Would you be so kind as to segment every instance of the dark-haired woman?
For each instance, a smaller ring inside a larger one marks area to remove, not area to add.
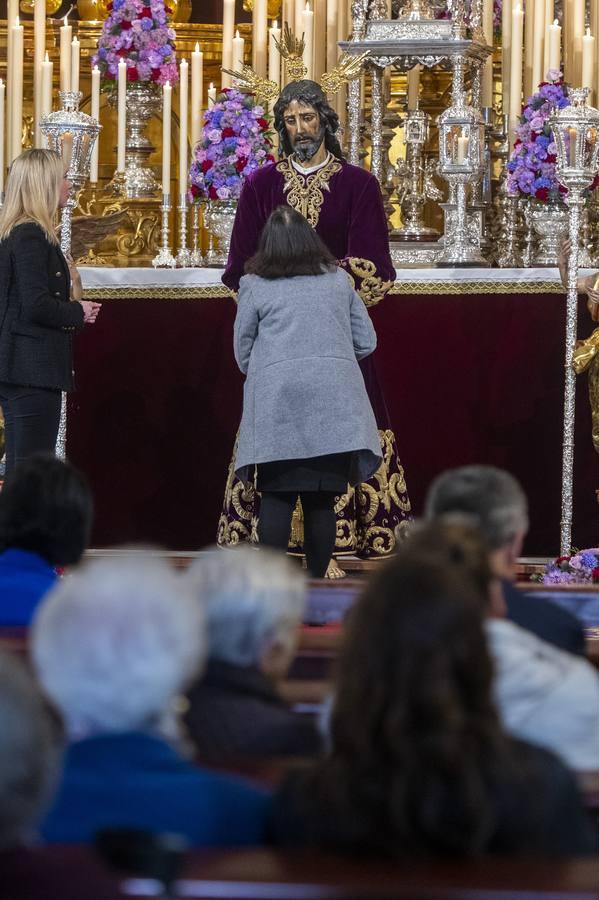
[[[85,477],[71,465],[49,454],[38,453],[22,461],[8,474],[0,496],[0,626],[28,626],[35,610],[44,596],[54,585],[57,579],[56,567],[73,566],[79,562],[88,545],[93,515],[93,502],[90,488]]]
[[[469,857],[484,853],[554,857],[580,855],[597,852],[597,837],[584,812],[574,778],[556,755],[511,737],[503,729],[492,698],[493,668],[482,629],[492,583],[485,551],[475,552],[476,534],[463,549],[453,529],[436,526],[429,533],[434,552],[427,552],[422,536],[414,550],[407,546],[372,579],[351,613],[340,658],[331,725],[331,749],[327,757],[308,771],[291,776],[277,797],[273,826],[276,843],[291,846],[307,846],[393,858],[420,855]]]
[[[375,332],[363,304],[349,280],[305,218],[290,207],[281,206],[272,213],[263,229],[257,254],[245,264],[246,275],[241,279],[234,338],[236,360],[246,379],[235,469],[240,480],[252,482],[257,473],[257,489],[263,494],[258,532],[260,543],[283,550],[287,548],[293,511],[298,495],[303,506],[305,546],[308,568],[314,577],[323,577],[335,544],[334,496],[344,493],[349,485],[365,481],[375,473],[382,459],[376,423],[357,360],[372,353],[376,345]]]

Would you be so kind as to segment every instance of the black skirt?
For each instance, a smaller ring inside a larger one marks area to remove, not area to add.
[[[342,494],[347,491],[352,464],[353,452],[345,452],[304,459],[283,460],[257,464],[257,490],[261,492],[283,492],[324,491]]]

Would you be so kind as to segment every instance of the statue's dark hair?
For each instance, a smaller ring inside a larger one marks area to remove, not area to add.
[[[325,93],[317,82],[310,80],[303,80],[289,83],[282,91],[274,107],[274,124],[279,136],[279,152],[285,156],[290,155],[293,151],[284,121],[284,112],[293,101],[315,108],[325,129],[324,141],[326,149],[336,157],[342,160],[343,154],[336,133],[339,127],[339,118],[336,112],[329,104]]]

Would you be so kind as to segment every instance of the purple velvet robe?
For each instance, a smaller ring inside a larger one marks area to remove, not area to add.
[[[338,169],[321,188],[322,203],[312,212],[316,231],[333,254],[354,279],[356,289],[368,306],[379,302],[396,275],[390,256],[387,223],[378,181],[372,173],[337,159]],[[375,369],[374,354],[359,362],[375,415],[381,441],[383,464],[371,481],[348,492],[337,503],[337,532],[336,555],[346,553],[369,557],[386,555],[393,550],[410,518],[410,505],[405,480],[387,410]],[[290,190],[286,190],[286,179],[275,163],[256,170],[245,182],[239,201],[231,241],[227,267],[221,280],[232,290],[237,292],[246,261],[256,252],[262,228],[272,211],[292,199]],[[255,541],[259,507],[259,495],[236,479],[231,464],[227,482],[223,510],[219,523],[217,542],[222,546],[245,540]],[[301,550],[303,538],[301,524],[294,515],[290,545],[291,552]]]
[[[347,268],[356,280],[356,289],[360,292],[361,279],[351,272],[349,258],[370,260],[376,268],[376,276],[387,282],[395,281],[395,271],[390,256],[387,224],[378,180],[364,169],[339,160],[341,170],[332,175],[328,182],[328,190],[323,190],[323,201],[315,229],[332,254]],[[276,163],[258,169],[246,180],[239,201],[231,242],[227,267],[222,279],[225,285],[237,292],[246,261],[256,252],[261,231],[270,214],[276,207],[287,204],[284,176],[277,170]]]

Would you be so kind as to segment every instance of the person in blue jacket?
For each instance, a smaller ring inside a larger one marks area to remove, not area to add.
[[[39,453],[22,460],[9,474],[0,493],[0,627],[27,627],[42,597],[53,587],[57,579],[56,567],[72,566],[79,562],[88,544],[93,514],[93,502],[90,488],[85,477],[71,465],[49,454]]]
[[[45,599],[34,618],[31,636],[32,659],[42,686],[63,717],[69,743],[57,797],[40,830],[47,843],[89,843],[100,830],[127,828],[180,835],[193,847],[258,845],[264,842],[271,800],[268,793],[242,780],[196,766],[185,754],[175,722],[181,694],[205,664],[207,653],[204,621],[201,606],[177,573],[154,553],[133,551],[118,558],[95,560],[61,581]]]

